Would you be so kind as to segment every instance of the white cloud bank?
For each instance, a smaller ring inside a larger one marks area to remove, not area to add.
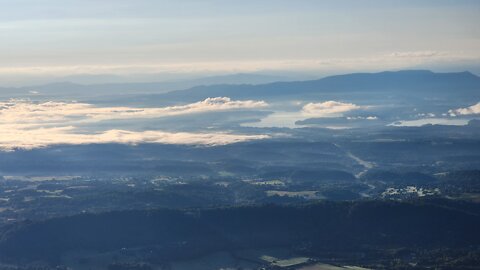
[[[455,117],[455,116],[468,115],[480,114],[480,102],[476,104],[465,108],[461,108],[450,110],[448,112],[450,116]]]
[[[244,135],[221,133],[199,133],[177,132],[149,131],[138,132],[123,130],[109,130],[104,132],[93,134],[82,134],[74,133],[74,127],[65,127],[26,129],[22,129],[17,126],[10,126],[0,125],[1,130],[0,135],[0,149],[5,150],[11,150],[19,148],[24,149],[30,149],[61,144],[73,144],[77,145],[82,144],[118,143],[127,144],[150,143],[179,144],[210,145],[208,146],[222,145],[252,140],[269,138],[267,135]],[[10,128],[5,130],[3,128]]]
[[[185,105],[156,108],[108,107],[96,107],[90,104],[82,103],[49,102],[37,103],[26,101],[11,100],[7,102],[0,102],[0,150],[10,150],[18,148],[29,149],[59,144],[123,143],[127,144],[150,143],[183,144],[220,145],[244,141],[267,138],[267,135],[243,135],[218,132],[208,133],[169,132],[154,130],[142,132],[114,129],[101,132],[88,134],[76,132],[76,124],[86,122],[96,122],[115,119],[128,119],[166,117],[171,116],[206,112],[260,108],[267,106],[266,102],[249,100],[243,101],[234,101],[226,97],[217,97],[215,98],[208,98],[202,101]]]
[[[327,102],[315,103],[309,103],[303,106],[302,110],[302,114],[307,117],[313,117],[317,118],[328,117],[334,117],[339,116],[343,113],[364,108],[363,106],[359,106],[355,104],[351,103],[346,103],[335,101],[325,101]]]
[[[239,101],[234,101],[227,97],[216,97],[214,98],[208,98],[202,101],[185,105],[156,108],[111,107],[96,107],[90,104],[84,103],[76,103],[54,102],[34,103],[27,101],[17,100],[13,100],[6,102],[0,102],[0,117],[1,123],[39,123],[43,124],[48,123],[57,123],[62,121],[85,120],[96,121],[118,119],[149,118],[154,118],[205,112],[233,110],[238,109],[250,109],[266,107],[268,104],[263,101],[255,101],[251,100]]]

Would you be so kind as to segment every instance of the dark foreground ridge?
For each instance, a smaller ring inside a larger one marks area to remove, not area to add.
[[[0,243],[0,252],[3,261],[20,262],[18,261],[48,260],[54,262],[69,252],[88,250],[95,252],[102,252],[133,248],[147,248],[154,251],[157,258],[178,259],[195,256],[217,251],[250,248],[277,247],[296,247],[301,250],[303,246],[312,255],[321,250],[363,250],[373,248],[460,248],[480,244],[480,235],[476,232],[480,226],[480,207],[476,204],[462,205],[444,200],[426,200],[407,202],[383,201],[338,202],[322,202],[313,204],[284,206],[274,205],[251,206],[198,210],[157,210],[123,211],[98,214],[86,214],[59,218],[38,222],[26,222],[17,224],[4,229]]]

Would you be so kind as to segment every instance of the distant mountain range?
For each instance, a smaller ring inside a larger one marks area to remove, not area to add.
[[[67,82],[20,88],[0,88],[0,97],[28,97],[34,99],[46,99],[50,98],[59,99],[67,99],[71,98],[89,100],[101,99],[117,103],[142,102],[146,105],[169,103],[180,103],[198,101],[210,97],[226,96],[235,99],[263,99],[267,100],[298,99],[314,99],[320,95],[337,97],[370,93],[380,97],[379,93],[399,95],[408,95],[420,98],[424,96],[431,96],[440,97],[452,95],[459,97],[466,95],[470,98],[480,98],[480,77],[469,72],[437,73],[426,70],[407,70],[403,71],[390,71],[375,73],[358,73],[330,76],[321,79],[304,81],[290,81],[283,77],[253,74],[237,74],[174,82],[126,83],[84,85]]]
[[[480,93],[480,77],[469,72],[447,73],[436,73],[424,70],[406,70],[406,71],[372,73],[359,73],[331,76],[316,80],[288,82],[278,82],[260,85],[226,85],[198,86],[186,90],[170,92],[162,95],[162,99],[173,100],[201,100],[207,97],[218,96],[227,96],[233,98],[243,99],[250,98],[276,98],[284,96],[296,96],[322,94],[339,94],[365,92],[395,92],[421,94],[418,92],[441,94],[447,92],[458,94],[465,93]]]
[[[289,78],[281,76],[241,73],[227,75],[215,76],[193,79],[171,81],[151,82],[106,83],[94,84],[81,84],[68,81],[45,84],[41,85],[20,87],[0,87],[0,97],[17,96],[29,96],[38,97],[45,96],[68,97],[76,96],[80,97],[106,95],[131,94],[163,93],[171,91],[180,90],[202,85],[204,86],[222,84],[263,84],[281,81],[288,81]]]

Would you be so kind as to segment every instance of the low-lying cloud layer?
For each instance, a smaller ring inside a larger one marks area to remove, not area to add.
[[[448,112],[450,116],[454,116],[469,115],[480,114],[480,102],[476,104],[465,108],[460,108],[452,110],[448,110],[450,111]]]
[[[206,112],[231,110],[240,109],[250,109],[266,107],[268,105],[263,101],[255,101],[251,100],[241,101],[234,101],[227,97],[216,97],[214,98],[208,98],[202,101],[185,105],[156,108],[111,107],[96,107],[90,104],[84,103],[76,103],[54,102],[34,103],[26,101],[13,100],[6,102],[0,102],[0,115],[1,123],[38,123],[42,124],[51,123],[58,123],[62,121],[94,121],[120,119],[149,118],[154,118]]]
[[[106,107],[97,107],[90,104],[82,103],[50,102],[36,103],[25,101],[11,100],[7,102],[0,102],[0,149],[7,150],[18,148],[24,148],[29,149],[57,144],[124,143],[128,144],[149,143],[187,144],[220,145],[250,140],[267,138],[267,135],[247,135],[231,134],[220,132],[203,133],[181,132],[168,132],[156,130],[142,131],[133,131],[114,129],[93,133],[79,133],[75,126],[81,123],[92,123],[116,119],[132,119],[153,118],[209,112],[244,109],[262,108],[267,106],[266,102],[249,100],[243,101],[234,101],[226,97],[217,97],[215,98],[208,98],[202,101],[185,105],[158,108]]]
[[[5,150],[12,150],[17,148],[26,149],[30,149],[61,144],[89,144],[112,143],[132,144],[145,143],[184,144],[207,145],[211,146],[218,145],[222,145],[251,140],[262,139],[268,138],[268,135],[244,135],[221,133],[197,133],[179,132],[147,131],[139,132],[123,130],[109,130],[104,132],[93,134],[81,134],[75,133],[75,127],[43,128],[31,129],[31,130],[14,128],[0,131],[0,149]],[[2,126],[1,129],[9,127]]]
[[[327,102],[315,103],[309,103],[303,106],[302,110],[302,114],[305,116],[314,118],[329,117],[335,117],[339,116],[343,113],[348,112],[354,110],[362,109],[364,107],[351,103],[346,103],[335,101],[325,101]]]

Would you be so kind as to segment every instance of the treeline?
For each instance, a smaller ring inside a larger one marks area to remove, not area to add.
[[[192,256],[222,250],[232,250],[244,248],[280,247],[304,246],[313,256],[315,251],[328,249],[337,250],[361,250],[368,246],[378,248],[411,247],[437,248],[442,247],[463,247],[480,244],[480,235],[477,230],[480,226],[479,206],[471,203],[467,208],[471,211],[463,211],[465,205],[455,205],[442,200],[429,201],[400,202],[386,201],[340,202],[324,202],[311,204],[286,206],[274,205],[251,206],[198,210],[171,210],[167,209],[111,212],[100,214],[85,214],[48,220],[40,222],[28,222],[16,224],[4,229],[0,241],[0,252],[2,259],[6,261],[57,260],[68,251],[85,250],[96,252],[115,250],[127,248],[150,247],[160,257],[180,259],[184,256]]]

